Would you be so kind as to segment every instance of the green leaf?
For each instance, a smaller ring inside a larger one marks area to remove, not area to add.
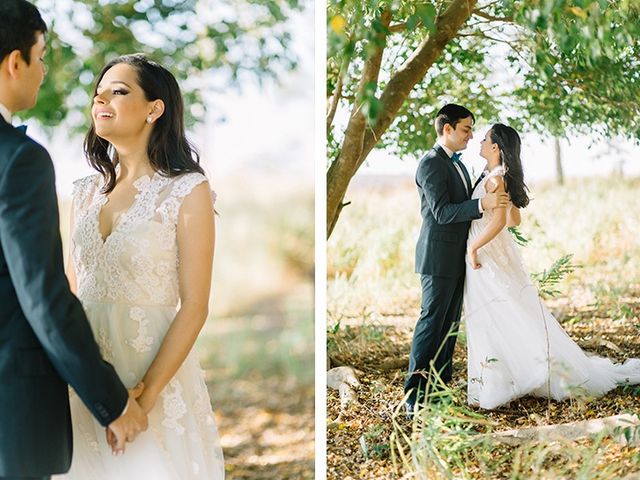
[[[430,31],[435,31],[435,19],[437,14],[436,9],[434,5],[429,3],[430,4],[420,4],[416,6],[416,13],[420,19],[423,25]]]

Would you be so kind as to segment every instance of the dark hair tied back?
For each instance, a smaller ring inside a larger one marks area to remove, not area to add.
[[[154,170],[168,177],[173,177],[190,172],[205,173],[199,163],[199,154],[186,138],[184,123],[184,105],[179,86],[174,76],[165,68],[141,54],[123,55],[108,63],[98,76],[94,93],[106,72],[115,65],[126,64],[134,68],[138,77],[138,83],[144,92],[145,98],[149,101],[160,99],[164,102],[164,113],[154,123],[147,149],[147,153]],[[85,138],[84,148],[89,164],[104,176],[105,180],[104,194],[112,191],[116,182],[116,167],[118,163],[117,152],[113,151],[111,143],[97,136],[93,123]]]
[[[499,123],[493,125],[490,132],[490,136],[493,143],[497,144],[500,150],[500,159],[505,171],[505,190],[510,195],[512,203],[519,208],[525,208],[529,203],[528,188],[524,182],[524,175],[520,156],[521,148],[521,140],[516,130],[509,126]]]

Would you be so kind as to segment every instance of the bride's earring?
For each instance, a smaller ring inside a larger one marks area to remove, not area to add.
[[[147,123],[150,124],[152,123],[153,119],[151,116],[148,116],[146,120]]]

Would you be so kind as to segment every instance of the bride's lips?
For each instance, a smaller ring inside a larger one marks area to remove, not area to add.
[[[102,120],[109,120],[114,118],[115,114],[111,111],[103,109],[99,110],[95,110],[93,117],[95,121]]]

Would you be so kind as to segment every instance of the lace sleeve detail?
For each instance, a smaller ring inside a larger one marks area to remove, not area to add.
[[[190,173],[180,176],[175,182],[171,194],[171,196],[175,197],[181,201],[190,194],[193,189],[200,184],[207,181],[207,177],[199,173]]]
[[[195,172],[182,175],[175,180],[169,197],[163,202],[158,210],[162,217],[164,223],[177,224],[178,216],[180,208],[185,198],[192,192],[194,188],[200,184],[208,181],[205,175]],[[216,199],[216,193],[211,191],[212,204],[214,204]]]
[[[100,174],[95,174],[77,180],[73,182],[73,189],[72,196],[74,208],[74,213],[77,217],[78,213],[85,210],[91,202],[99,181]]]
[[[499,176],[503,177],[505,175],[505,171],[503,165],[499,165],[494,168],[487,174],[487,178],[489,178]]]

